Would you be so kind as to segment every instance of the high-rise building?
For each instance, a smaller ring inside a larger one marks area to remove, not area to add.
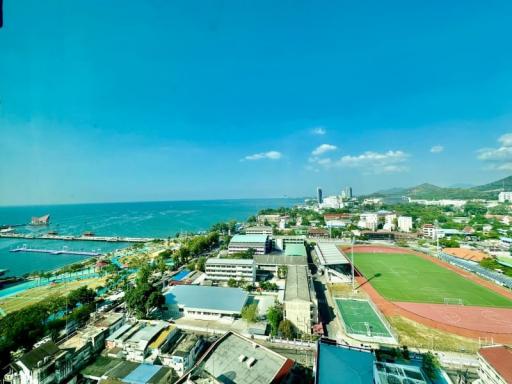
[[[320,205],[323,201],[323,197],[322,190],[319,186],[317,189],[317,201]]]
[[[345,195],[347,199],[351,199],[353,197],[352,192],[352,187],[348,186],[349,187],[346,187],[345,191]]]

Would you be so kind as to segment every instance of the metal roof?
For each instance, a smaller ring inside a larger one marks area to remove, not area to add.
[[[287,270],[286,282],[284,298],[284,301],[300,300],[309,302],[311,301],[310,290],[307,268],[306,266],[289,266]]]
[[[349,261],[343,252],[337,247],[335,243],[329,242],[319,242],[315,248],[318,257],[321,265],[349,264]]]
[[[162,367],[162,366],[146,364],[141,364],[121,380],[125,383],[134,384],[144,384],[149,383],[152,377],[155,376]]]
[[[264,265],[307,265],[307,256],[287,256],[279,254],[280,255],[270,254],[265,255],[254,255],[254,259],[257,266]]]
[[[172,304],[181,306],[192,309],[215,311],[234,314],[239,314],[244,306],[248,298],[248,293],[240,288],[232,288],[205,286],[184,285],[179,285],[171,288],[165,295],[166,304]]]
[[[260,235],[254,234],[244,235],[238,234],[233,236],[230,242],[231,243],[264,243],[268,240],[268,235]]]
[[[285,248],[284,253],[287,256],[307,256],[306,249],[304,245],[302,244],[296,244],[290,243],[292,244],[286,244]]]
[[[347,347],[329,344],[320,342],[317,355],[317,372],[315,384],[351,384],[355,383],[366,384],[373,384],[373,370],[374,356],[370,351],[353,349]]]

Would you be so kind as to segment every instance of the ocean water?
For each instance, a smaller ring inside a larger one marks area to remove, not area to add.
[[[300,203],[303,199],[243,199],[235,200],[185,201],[118,203],[36,206],[0,207],[0,225],[29,223],[32,216],[51,215],[50,225],[37,227],[27,226],[15,228],[18,232],[29,233],[45,233],[53,229],[63,235],[79,235],[90,230],[99,236],[171,237],[180,232],[195,232],[208,229],[214,223],[231,220],[244,220],[264,208],[291,206]],[[54,269],[86,258],[84,256],[25,253],[8,252],[12,249],[26,245],[31,248],[60,249],[66,247],[71,250],[107,252],[127,245],[116,243],[14,239],[0,239],[0,269],[9,269],[8,275],[21,275],[28,272]]]

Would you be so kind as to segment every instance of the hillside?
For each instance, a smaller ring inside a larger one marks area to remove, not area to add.
[[[405,196],[415,199],[437,200],[442,199],[497,199],[498,193],[503,190],[512,190],[512,176],[507,177],[484,185],[468,188],[449,188],[441,187],[428,183],[424,183],[417,186],[406,188],[395,188],[379,191],[371,195],[373,197],[380,197],[392,199],[398,199]]]

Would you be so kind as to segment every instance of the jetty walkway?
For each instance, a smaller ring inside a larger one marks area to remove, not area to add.
[[[98,256],[102,254],[97,252],[83,251],[64,250],[66,249],[59,250],[45,249],[39,249],[22,247],[20,248],[16,248],[9,251],[12,252],[24,252],[41,253],[45,253],[58,255],[63,254],[73,255],[94,256]]]
[[[82,235],[78,236],[66,235],[59,235],[43,234],[39,235],[14,233],[10,232],[11,233],[0,233],[0,238],[10,238],[32,240],[52,240],[75,241],[86,241],[109,242],[145,243],[160,239],[155,238],[137,237],[122,237],[100,236],[86,236]]]

